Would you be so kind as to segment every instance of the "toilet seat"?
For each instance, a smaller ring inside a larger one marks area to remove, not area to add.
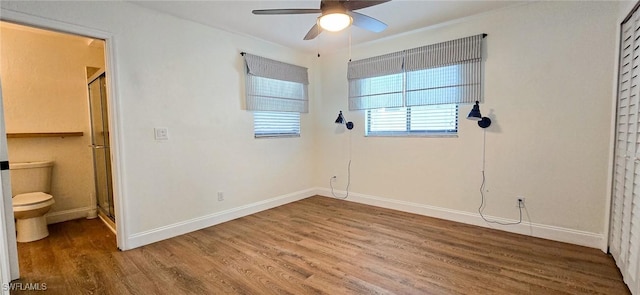
[[[17,195],[12,199],[14,208],[18,207],[31,206],[51,201],[54,197],[50,195],[42,192],[33,192],[31,193],[26,193]]]

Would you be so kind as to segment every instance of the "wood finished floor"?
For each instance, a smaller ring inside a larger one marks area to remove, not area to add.
[[[599,250],[545,240],[322,197],[312,197],[307,199],[143,247],[123,252],[117,250],[114,236],[98,219],[72,221],[50,226],[50,237],[40,241],[18,245],[22,278],[15,282],[24,284],[46,283],[47,291],[15,291],[11,294],[629,294],[612,259]]]

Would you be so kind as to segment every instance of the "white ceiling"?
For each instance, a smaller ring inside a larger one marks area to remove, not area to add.
[[[345,31],[336,33],[323,32],[317,39],[306,41],[303,38],[315,22],[318,15],[311,14],[299,15],[254,15],[250,12],[255,9],[290,8],[319,8],[320,0],[287,1],[275,0],[228,1],[131,1],[135,4],[230,32],[247,35],[296,49],[311,52],[318,50],[327,51],[348,47],[349,31],[353,45],[430,26],[449,21],[525,2],[526,1],[455,1],[395,0],[357,11],[386,23],[389,27],[381,33],[374,33],[355,27]]]

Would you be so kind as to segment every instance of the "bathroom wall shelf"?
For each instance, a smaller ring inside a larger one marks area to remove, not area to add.
[[[83,132],[45,132],[41,133],[7,133],[7,138],[27,138],[48,137],[78,137],[83,136]]]

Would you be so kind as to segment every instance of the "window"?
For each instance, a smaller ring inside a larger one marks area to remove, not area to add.
[[[366,136],[444,136],[457,134],[458,116],[458,104],[482,101],[482,42],[485,34],[473,36],[350,62],[348,69],[349,93],[349,110],[366,110]]]
[[[259,77],[251,77],[252,87],[256,93],[261,93],[252,99],[259,101],[251,101],[255,104],[261,104],[261,106],[252,108],[256,109],[254,112],[254,138],[269,137],[293,137],[300,136],[300,112],[297,111],[305,101],[295,99],[299,97],[305,97],[306,93],[306,85],[299,83]],[[261,109],[266,111],[260,111]]]
[[[367,110],[365,136],[421,136],[454,135],[457,133],[458,119],[458,105],[454,104],[446,105],[421,106],[392,108],[382,108]]]
[[[460,73],[458,65],[428,69],[415,71],[404,74],[387,75],[360,80],[360,83],[368,85],[371,92],[382,93],[400,92],[413,107],[384,108],[368,109],[366,116],[367,126],[365,136],[437,136],[456,135],[458,122],[458,104],[420,105],[420,101],[450,100],[459,96]],[[406,89],[401,89],[404,84]]]
[[[308,76],[306,68],[244,53],[246,68],[246,109],[254,112],[254,134],[255,138],[266,137],[288,137],[300,135],[300,113],[308,113]]]
[[[300,136],[300,113],[296,112],[277,112],[253,111],[254,119],[254,134],[256,138],[261,137],[284,137],[286,136],[291,137]]]

